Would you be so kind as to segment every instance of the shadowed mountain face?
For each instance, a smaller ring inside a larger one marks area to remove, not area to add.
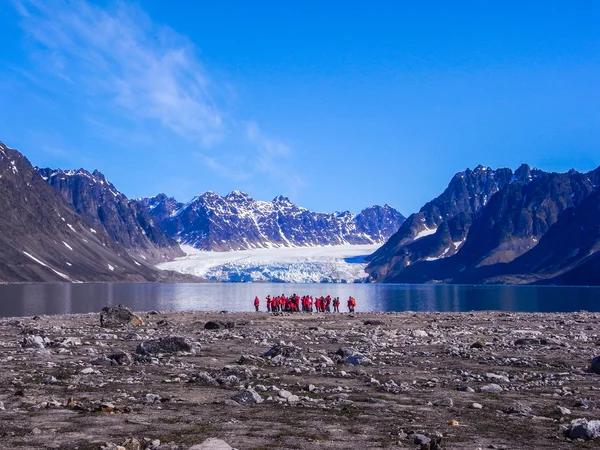
[[[382,243],[397,230],[404,218],[399,212],[387,205],[368,208],[357,215],[348,212],[328,214],[311,212],[290,202],[288,198],[280,196],[270,202],[256,201],[241,191],[234,191],[224,197],[208,191],[183,206],[164,196],[141,200],[142,204],[147,205],[150,215],[160,221],[160,225],[167,234],[176,238],[181,243],[187,244],[203,250],[223,251],[275,247]]]
[[[126,248],[129,253],[150,263],[164,262],[184,254],[177,243],[171,238],[166,235],[147,212],[145,208],[136,201],[132,201],[120,192],[98,171],[91,173],[83,169],[75,170],[57,170],[45,168],[37,169],[42,178],[50,185],[59,192],[65,201],[73,207],[76,212],[87,220],[96,229],[102,229],[116,242]]]
[[[584,251],[576,252],[583,244],[572,247],[591,232],[583,232],[580,224],[574,226],[572,217],[583,217],[588,210],[593,211],[600,177],[600,169],[584,174],[573,170],[567,173],[548,173],[523,165],[513,173],[508,169],[493,170],[480,167],[457,174],[442,195],[424,206],[419,213],[411,215],[396,234],[372,256],[367,270],[371,281],[410,283],[437,282],[465,283],[542,282],[572,270],[576,273],[578,264],[583,264],[590,255],[583,257]],[[586,230],[597,230],[599,222],[597,216],[588,212]],[[587,252],[596,253],[594,244],[587,243]],[[590,278],[585,284],[596,284]]]
[[[7,282],[33,281],[160,281],[167,278],[167,274],[133,260],[124,248],[111,239],[101,227],[96,228],[75,212],[63,199],[58,192],[45,182],[24,156],[0,143],[0,249],[0,280]]]

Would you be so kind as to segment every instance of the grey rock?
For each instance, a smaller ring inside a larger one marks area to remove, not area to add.
[[[474,389],[468,386],[463,386],[456,389],[461,392],[474,393],[475,391]]]
[[[488,384],[481,387],[481,391],[483,392],[492,393],[498,393],[503,391],[503,389],[500,385],[492,383]]]
[[[169,336],[158,339],[146,341],[139,344],[136,349],[136,353],[142,355],[170,354],[180,352],[189,352],[193,351],[193,346],[191,341],[187,338],[176,336]]]
[[[431,442],[430,438],[422,434],[421,434],[416,433],[411,435],[411,440],[412,440],[414,444],[421,445],[427,445]]]
[[[233,450],[233,448],[223,440],[214,438],[209,438],[200,444],[196,444],[190,447],[188,450]]]
[[[514,414],[524,416],[530,415],[534,414],[532,408],[519,402],[516,402],[504,409],[503,411],[508,414]]]
[[[582,418],[571,421],[571,428],[569,432],[569,436],[571,439],[575,439],[592,440],[600,437],[600,420],[593,420],[589,421],[585,418]]]
[[[204,326],[205,329],[209,330],[213,330],[230,329],[235,327],[235,322],[231,321],[224,321],[218,320],[220,321],[211,321],[207,322]]]
[[[231,401],[232,400],[242,405],[262,403],[264,400],[253,388],[248,388],[231,397]]]
[[[124,305],[118,305],[114,307],[103,307],[100,314],[100,323],[102,327],[116,327],[128,324],[136,325],[143,325],[143,321],[140,317],[133,313],[132,309]]]
[[[483,405],[481,405],[481,404],[476,402],[471,404],[471,408],[476,409],[483,409]]]
[[[499,375],[491,373],[485,373],[484,376],[486,380],[497,383],[510,383],[510,382],[509,378],[503,375]]]
[[[219,384],[216,379],[206,372],[199,372],[199,373],[191,376],[190,378],[190,382],[194,383],[198,383],[208,385],[216,386]]]
[[[44,348],[46,344],[48,344],[51,342],[46,338],[40,337],[42,336],[32,335],[34,336],[28,336],[24,337],[22,342],[21,343],[22,347],[27,348]]]
[[[108,355],[108,359],[114,362],[113,366],[114,365],[129,365],[133,364],[133,359],[129,353],[123,351],[119,351]]]
[[[279,356],[287,358],[302,358],[303,354],[301,350],[293,346],[286,345],[282,344],[277,344],[272,347],[266,352],[265,352],[263,356],[273,358]]]
[[[449,397],[444,397],[434,401],[433,405],[434,404],[435,406],[439,406],[452,407],[454,404],[453,399]]]

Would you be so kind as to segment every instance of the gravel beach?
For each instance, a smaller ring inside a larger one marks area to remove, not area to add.
[[[134,312],[114,307],[98,313],[1,319],[0,324],[0,383],[0,447],[30,449],[184,449],[359,449],[382,448],[421,449],[568,449],[597,448],[600,443],[600,374],[600,361],[590,362],[600,354],[600,313],[507,313],[503,312],[427,313],[286,314],[206,312]]]

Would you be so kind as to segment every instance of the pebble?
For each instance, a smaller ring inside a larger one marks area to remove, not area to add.
[[[493,384],[488,384],[481,387],[481,391],[483,392],[492,393],[499,393],[503,391],[503,389],[500,385],[492,383]]]

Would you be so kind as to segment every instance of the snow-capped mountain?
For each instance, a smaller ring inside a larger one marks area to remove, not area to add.
[[[369,244],[382,243],[398,229],[404,218],[399,212],[387,205],[368,208],[356,215],[349,212],[333,213],[317,213],[293,204],[287,197],[279,196],[270,202],[253,200],[249,195],[239,191],[234,191],[223,197],[210,191],[196,197],[159,222],[165,232],[180,242],[202,250],[224,251],[278,247],[297,247],[354,244]],[[146,204],[150,215],[157,218],[164,217],[166,211],[171,210],[176,203],[164,195],[162,201],[156,198],[142,200],[141,204]]]
[[[68,205],[57,191],[47,184],[22,154],[0,143],[0,230],[0,281],[8,282],[123,281],[161,281],[182,279],[183,275],[164,272],[134,260],[123,247],[110,238],[102,227],[95,228]]]
[[[95,229],[103,229],[112,239],[126,248],[128,252],[150,263],[164,262],[184,254],[176,242],[165,234],[143,207],[136,201],[132,201],[119,191],[97,170],[91,173],[84,169],[74,170],[65,170],[45,168],[37,168],[38,173],[50,185],[59,192],[65,201],[72,206],[75,211],[90,222]]]
[[[470,283],[528,283],[554,279],[567,280],[560,275],[571,272],[570,279],[584,280],[578,265],[586,265],[585,273],[592,274],[590,267],[596,267],[600,258],[596,253],[600,246],[600,225],[598,211],[598,187],[600,183],[600,168],[588,173],[582,173],[572,170],[566,173],[551,173],[531,168],[524,164],[515,171],[508,169],[493,170],[481,167],[456,174],[445,191],[440,196],[423,206],[419,212],[410,216],[388,242],[372,255],[367,270],[371,281],[410,283],[435,282]],[[596,285],[600,282],[597,275],[588,277],[584,283]]]

